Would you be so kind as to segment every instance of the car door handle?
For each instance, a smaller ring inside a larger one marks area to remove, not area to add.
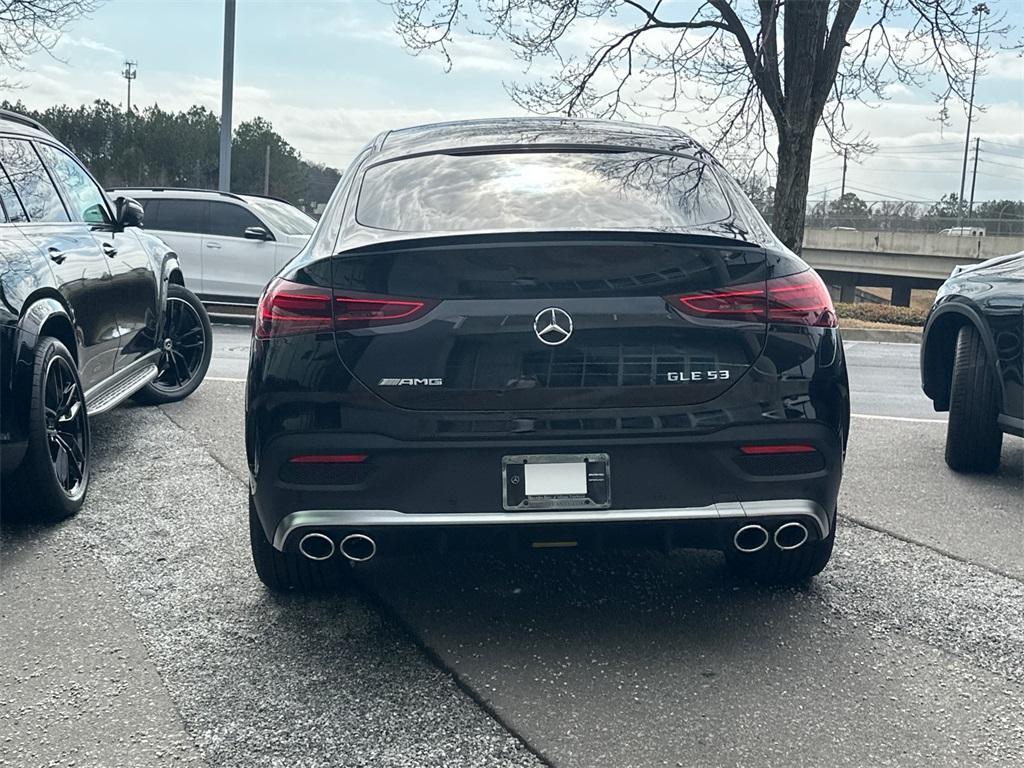
[[[207,248],[215,249],[219,249],[221,248],[221,244],[217,242],[207,242],[206,245]]]
[[[102,249],[106,256],[111,257],[111,258],[117,255],[118,251],[111,243],[104,242],[102,245]]]
[[[66,255],[57,248],[55,247],[49,247],[48,252],[49,258],[53,261],[58,264],[62,264],[66,259]]]

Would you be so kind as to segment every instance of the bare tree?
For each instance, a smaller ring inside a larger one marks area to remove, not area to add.
[[[451,66],[459,30],[505,41],[527,72],[554,63],[555,73],[505,86],[519,105],[537,113],[626,117],[673,113],[691,128],[710,137],[710,150],[726,156],[745,146],[744,156],[776,166],[772,225],[782,241],[795,250],[800,248],[815,131],[823,127],[836,151],[868,149],[865,136],[852,133],[844,114],[848,102],[884,99],[893,82],[921,87],[933,78],[942,85],[935,95],[943,119],[951,102],[966,99],[975,54],[987,55],[986,37],[1008,32],[1003,13],[982,14],[970,0],[697,0],[686,10],[662,0],[391,0],[398,32],[411,51],[439,50]]]
[[[67,27],[73,20],[94,10],[101,0],[0,0],[0,88],[7,88],[16,85],[9,79],[11,72],[23,71],[25,57],[40,51],[52,51]]]

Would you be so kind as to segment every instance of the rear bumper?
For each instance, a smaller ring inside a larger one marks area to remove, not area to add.
[[[830,515],[817,503],[809,500],[791,499],[785,500],[723,503],[694,508],[510,512],[431,514],[411,514],[390,510],[315,510],[294,512],[282,519],[275,529],[272,542],[278,550],[294,549],[298,540],[310,532],[323,532],[337,540],[356,532],[380,538],[396,531],[416,529],[435,533],[468,528],[523,526],[544,529],[556,534],[583,525],[642,524],[671,524],[695,521],[726,521],[726,527],[733,527],[741,521],[770,523],[781,518],[803,522],[815,538],[822,539],[828,536],[833,522]]]
[[[426,445],[374,435],[338,434],[284,435],[263,448],[260,470],[252,479],[253,501],[267,539],[282,549],[293,549],[300,536],[317,529],[335,537],[360,532],[376,538],[426,542],[441,533],[499,536],[509,533],[534,539],[546,536],[587,537],[586,528],[603,527],[609,540],[644,529],[679,546],[718,548],[724,534],[732,535],[739,520],[757,518],[774,526],[786,519],[804,521],[816,537],[828,536],[838,494],[843,462],[841,436],[828,426],[814,422],[731,426],[710,434],[654,438],[523,441],[435,441]],[[611,509],[591,510],[502,511],[501,457],[514,454],[589,453],[606,453],[610,456]],[[290,464],[290,455],[366,453],[369,457],[356,477],[338,477],[338,465],[315,466]],[[790,456],[748,456],[739,451],[742,444],[799,443],[813,446],[815,452]]]

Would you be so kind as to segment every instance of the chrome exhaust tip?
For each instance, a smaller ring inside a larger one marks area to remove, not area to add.
[[[786,523],[779,527],[774,534],[774,542],[779,549],[785,551],[797,549],[803,545],[809,538],[809,534],[808,530],[802,523],[793,521]]]
[[[344,557],[353,562],[367,562],[375,556],[377,549],[375,542],[372,538],[366,535],[358,533],[346,535],[341,542],[339,549]]]
[[[306,558],[316,561],[321,561],[329,559],[335,553],[335,546],[333,540],[328,536],[322,533],[316,532],[305,534],[300,540],[298,546],[299,550]]]
[[[733,544],[738,551],[745,553],[754,553],[759,551],[766,547],[770,539],[769,533],[762,525],[752,524],[739,528],[734,535]]]

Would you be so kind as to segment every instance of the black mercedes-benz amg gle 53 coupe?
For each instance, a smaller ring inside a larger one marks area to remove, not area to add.
[[[922,387],[937,411],[949,411],[945,457],[948,467],[960,472],[993,472],[1000,466],[1003,433],[1024,437],[1024,368],[1021,361],[1024,344],[1024,252],[995,258],[975,265],[957,267],[939,290],[926,322],[921,348]]]
[[[467,548],[654,545],[720,549],[737,572],[770,581],[803,581],[822,570],[831,555],[849,417],[848,385],[842,345],[828,291],[815,272],[777,240],[733,179],[702,147],[677,130],[599,121],[508,119],[441,124],[387,132],[363,149],[345,173],[307,247],[268,285],[257,310],[245,405],[252,551],[258,576],[272,589],[309,588],[329,584],[343,572],[337,565],[392,554]]]
[[[20,115],[0,110],[0,462],[3,517],[52,522],[77,513],[84,501],[89,483],[90,419],[131,397],[150,403],[167,403],[185,398],[199,386],[208,368],[212,349],[209,318],[197,298],[186,289],[177,257],[164,243],[141,230],[143,210],[137,202],[123,196],[111,203],[86,168],[41,125]]]

